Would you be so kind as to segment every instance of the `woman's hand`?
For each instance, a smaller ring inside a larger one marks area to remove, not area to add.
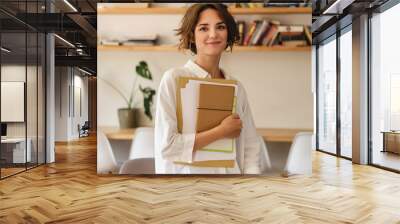
[[[219,130],[221,133],[222,138],[235,138],[239,136],[241,132],[242,126],[242,122],[238,114],[232,114],[224,119],[220,124],[221,125],[217,126]]]
[[[225,138],[235,138],[239,136],[241,131],[242,126],[242,122],[237,114],[232,114],[224,119],[219,125],[209,130],[201,132],[202,133],[196,133],[195,141],[194,146],[194,150],[200,149],[209,144],[220,139]]]

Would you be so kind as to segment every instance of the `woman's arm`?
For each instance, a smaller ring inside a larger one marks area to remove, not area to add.
[[[155,122],[155,154],[156,158],[161,158],[161,159],[173,162],[173,161],[190,162],[192,158],[193,149],[195,137],[195,133],[183,134],[178,132],[176,112],[176,86],[177,70],[172,69],[164,73],[158,89]]]
[[[195,137],[194,150],[200,149],[217,140],[224,138],[235,138],[239,136],[241,131],[242,126],[242,122],[237,114],[232,114],[223,120],[220,125],[206,131],[200,132],[202,133],[197,133]]]

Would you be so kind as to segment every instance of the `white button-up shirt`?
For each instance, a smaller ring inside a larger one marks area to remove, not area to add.
[[[244,174],[256,174],[260,173],[259,155],[260,151],[260,144],[245,91],[240,82],[238,82],[238,89],[236,111],[242,121],[243,127],[240,135],[236,140],[236,164],[234,168],[197,167],[188,165],[176,164],[173,161],[192,161],[195,151],[193,150],[196,133],[182,134],[178,132],[176,110],[176,102],[177,80],[180,76],[188,77],[211,78],[210,74],[190,59],[183,67],[175,68],[166,71],[163,76],[158,90],[155,123],[155,165],[157,174]],[[224,73],[226,79],[234,80],[232,77]]]

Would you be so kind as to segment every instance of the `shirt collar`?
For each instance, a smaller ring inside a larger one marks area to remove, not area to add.
[[[185,67],[192,71],[194,74],[195,75],[201,78],[211,78],[211,77],[207,71],[202,68],[197,64],[193,61],[192,60],[188,60],[184,67]]]
[[[197,76],[201,78],[211,78],[211,75],[205,70],[193,61],[190,58],[187,63],[183,66],[189,69]],[[225,79],[229,80],[233,78],[227,74],[226,73],[222,68],[221,70],[224,75]]]

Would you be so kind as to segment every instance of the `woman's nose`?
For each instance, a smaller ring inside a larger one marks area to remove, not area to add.
[[[211,38],[215,38],[217,35],[217,33],[215,29],[210,29],[209,36]]]

